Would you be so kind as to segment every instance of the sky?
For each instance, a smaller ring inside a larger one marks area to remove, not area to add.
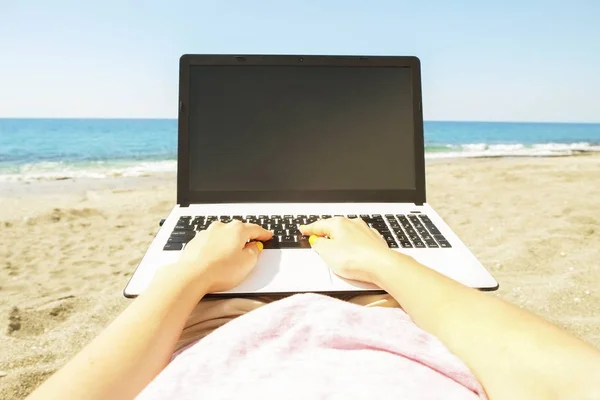
[[[427,120],[600,122],[600,0],[550,1],[409,1],[393,0],[216,1],[130,1],[0,0],[0,117],[56,117],[177,118],[178,59],[184,53],[266,54],[416,55],[421,59],[424,115]]]

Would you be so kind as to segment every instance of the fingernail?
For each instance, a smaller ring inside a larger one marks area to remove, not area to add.
[[[259,241],[257,243],[256,241],[257,248],[258,246],[259,251],[262,251],[264,247],[263,243]]]
[[[309,242],[311,245],[312,247],[316,241],[318,237],[315,235],[311,235],[309,238]]]

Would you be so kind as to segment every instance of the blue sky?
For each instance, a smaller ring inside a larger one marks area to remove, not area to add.
[[[271,1],[84,1],[0,0],[0,117],[176,117],[178,58],[182,53],[239,53],[416,55],[422,60],[423,76],[424,115],[427,120],[550,121],[600,122],[600,1],[483,1],[375,1],[339,0]]]

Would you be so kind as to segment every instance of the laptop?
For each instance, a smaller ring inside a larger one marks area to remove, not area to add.
[[[124,290],[125,297],[135,297],[144,291],[158,267],[176,263],[189,240],[216,220],[227,222],[236,219],[261,225],[275,233],[273,240],[266,242],[255,268],[243,283],[227,292],[209,294],[214,297],[280,295],[308,292],[331,294],[383,293],[382,289],[370,284],[344,279],[334,274],[298,231],[298,225],[333,216],[361,218],[383,235],[390,249],[410,255],[423,264],[467,286],[484,290],[496,290],[498,283],[444,221],[426,201],[425,167],[420,68],[420,60],[415,57],[385,56],[185,55],[180,58],[178,129],[177,203],[165,220]]]

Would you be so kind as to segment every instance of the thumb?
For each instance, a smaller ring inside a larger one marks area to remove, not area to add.
[[[321,257],[326,258],[332,244],[330,239],[324,237],[320,237],[312,234],[309,238],[309,242],[314,250],[318,253]]]
[[[243,251],[246,253],[250,255],[255,259],[257,259],[259,255],[262,251],[264,246],[262,242],[256,241],[251,241],[246,244]]]

